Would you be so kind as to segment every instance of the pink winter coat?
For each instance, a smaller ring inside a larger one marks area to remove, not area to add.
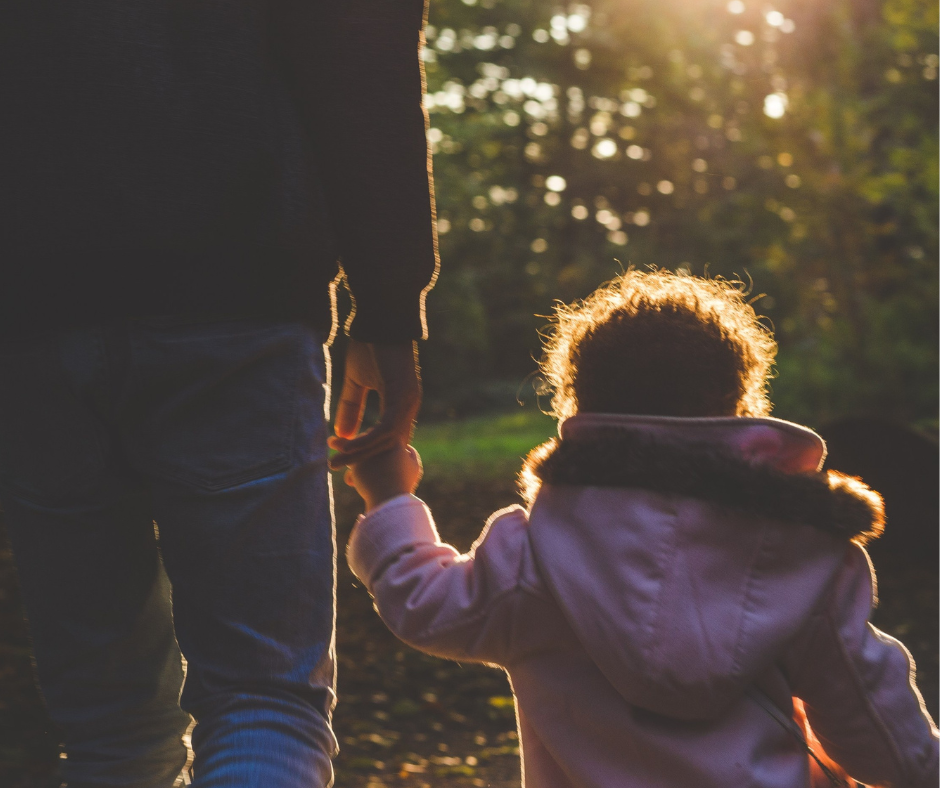
[[[582,414],[563,422],[560,442],[539,469],[543,484],[530,513],[515,506],[494,514],[471,551],[463,556],[440,540],[428,508],[414,496],[395,497],[359,520],[348,545],[349,564],[375,598],[381,616],[394,633],[418,649],[443,657],[492,663],[507,669],[517,701],[524,784],[532,788],[804,788],[812,783],[807,753],[759,701],[793,715],[793,696],[803,700],[810,723],[830,756],[862,783],[895,788],[938,788],[938,736],[913,682],[913,663],[903,645],[869,625],[874,578],[866,552],[850,540],[879,527],[879,500],[861,484],[819,473],[826,449],[820,437],[805,428],[774,419],[688,419]]]

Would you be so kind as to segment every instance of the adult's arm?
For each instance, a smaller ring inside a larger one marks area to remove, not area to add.
[[[436,275],[437,257],[430,159],[426,139],[426,117],[422,104],[424,76],[419,53],[425,16],[425,0],[272,0],[272,44],[292,86],[323,176],[331,219],[339,244],[343,268],[356,308],[349,330],[351,337],[366,343],[404,343],[427,336],[423,301]]]

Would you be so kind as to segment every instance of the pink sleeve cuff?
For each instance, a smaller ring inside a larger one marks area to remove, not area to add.
[[[393,559],[418,545],[439,543],[439,537],[429,509],[420,499],[412,495],[400,495],[385,502],[365,515],[361,516],[354,527],[347,546],[347,560],[354,574],[364,582],[370,593],[377,578]]]

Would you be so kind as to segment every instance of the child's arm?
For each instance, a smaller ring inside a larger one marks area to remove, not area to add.
[[[517,506],[494,515],[471,552],[463,555],[440,540],[428,507],[394,479],[411,478],[403,469],[413,460],[400,453],[397,458],[383,455],[384,475],[371,460],[355,466],[347,479],[367,501],[368,513],[355,525],[346,554],[352,570],[366,585],[384,622],[399,638],[426,652],[448,658],[505,664],[508,658],[512,620],[519,592],[527,582],[537,582],[528,549],[526,514]],[[387,466],[398,462],[398,470]]]
[[[856,779],[868,784],[896,788],[935,788],[938,784],[938,732],[923,706],[922,699],[915,685],[913,660],[902,644],[873,627],[868,621],[874,599],[871,568],[864,550],[852,545],[826,605],[792,650],[800,655],[799,664],[790,666],[794,694],[803,700],[808,719],[827,754]]]

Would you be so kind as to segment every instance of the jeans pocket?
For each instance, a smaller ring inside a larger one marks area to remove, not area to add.
[[[323,352],[317,333],[301,324],[247,321],[139,328],[132,339],[135,371],[135,391],[129,406],[137,415],[131,441],[144,469],[154,475],[210,491],[223,489],[286,470],[293,462],[299,398]],[[316,373],[322,388],[322,374]]]
[[[70,383],[68,374],[62,363],[58,340],[53,336],[19,341],[4,340],[0,352],[0,485],[14,494],[43,503],[51,503],[81,491],[104,470],[106,437],[99,421],[88,404],[80,400]]]

